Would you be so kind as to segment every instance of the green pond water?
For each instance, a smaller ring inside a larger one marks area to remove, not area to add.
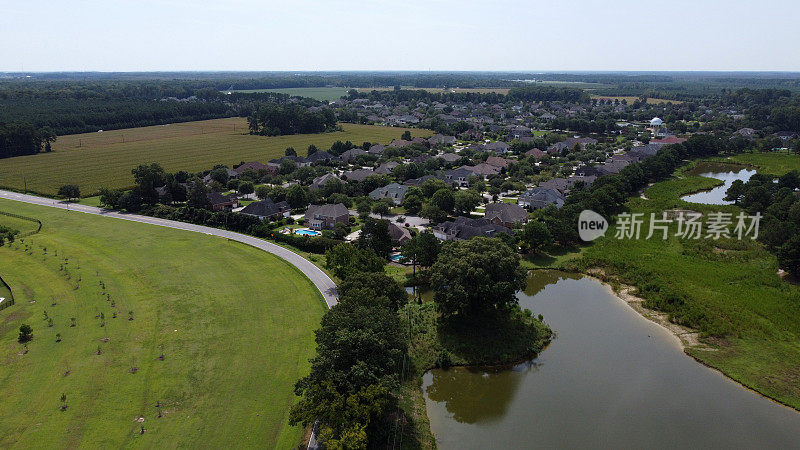
[[[597,280],[553,271],[534,271],[529,276],[527,288],[517,295],[522,306],[544,316],[558,337],[534,360],[506,370],[454,369],[429,371],[422,380],[428,415],[440,449],[551,448],[800,448],[800,413],[775,403],[735,383],[684,354],[676,337],[661,327],[643,318]]]

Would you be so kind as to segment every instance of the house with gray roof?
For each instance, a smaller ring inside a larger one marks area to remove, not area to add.
[[[274,203],[271,199],[267,198],[263,200],[251,203],[238,212],[240,213],[257,217],[261,220],[274,220],[279,219],[282,217],[289,217],[290,213],[290,207],[287,202],[283,201],[276,203]]]
[[[381,174],[391,174],[394,169],[400,165],[400,163],[396,161],[388,161],[378,166],[375,170],[376,173]]]
[[[506,142],[493,142],[485,145],[484,148],[485,151],[489,151],[498,154],[503,154],[509,152],[510,147]]]
[[[313,190],[322,188],[328,180],[335,179],[341,181],[339,177],[332,173],[327,173],[315,178],[309,188]]]
[[[522,207],[532,209],[539,209],[544,208],[550,205],[554,205],[557,208],[561,208],[564,204],[566,199],[563,193],[554,188],[544,187],[535,187],[518,196],[518,204]]]
[[[475,176],[475,173],[467,166],[463,166],[452,170],[446,171],[443,174],[446,180],[460,187],[464,187],[468,186],[468,178],[471,176]]]
[[[375,200],[380,200],[385,198],[389,198],[397,205],[401,204],[409,187],[407,186],[396,183],[392,183],[386,186],[378,188],[369,193],[369,197]]]
[[[500,233],[513,234],[512,230],[504,226],[495,224],[485,218],[475,219],[461,216],[463,217],[458,217],[453,221],[449,221],[439,224],[432,229],[434,236],[440,240],[456,241],[463,240],[467,240],[477,236],[492,237],[496,236]]]
[[[359,169],[355,170],[342,173],[342,177],[348,181],[364,181],[368,176],[375,175],[375,172],[371,169]]]
[[[367,155],[369,153],[359,148],[354,148],[343,152],[340,156],[341,160],[345,162],[349,162],[359,156],[363,155]]]
[[[349,220],[349,211],[342,202],[337,204],[310,205],[307,210],[304,218],[307,226],[315,230],[332,229],[338,223],[348,224]]]
[[[522,207],[516,204],[501,202],[496,203],[491,203],[486,205],[484,218],[497,225],[501,225],[511,229],[527,223],[529,216],[528,212]]]

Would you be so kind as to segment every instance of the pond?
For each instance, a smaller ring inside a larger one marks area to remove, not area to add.
[[[431,426],[440,448],[621,447],[674,448],[796,448],[800,442],[800,413],[775,403],[735,383],[684,354],[676,337],[661,327],[643,318],[597,280],[553,271],[535,271],[529,277],[527,288],[518,294],[521,305],[544,317],[557,334],[556,339],[534,360],[507,370],[454,369],[429,371],[423,378],[423,390]]]
[[[735,180],[741,180],[746,183],[756,172],[756,170],[745,168],[741,166],[721,163],[699,163],[695,169],[689,172],[690,174],[722,180],[724,184],[709,190],[683,196],[682,200],[692,203],[696,203],[714,205],[726,205],[734,203],[724,200],[726,192]]]

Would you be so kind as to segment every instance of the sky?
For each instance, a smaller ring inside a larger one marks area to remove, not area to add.
[[[649,2],[641,0],[528,0],[458,0],[359,1],[345,0],[134,0],[0,0],[0,71],[183,71],[230,70],[254,71],[313,70],[463,70],[504,71],[731,70],[800,71],[800,0],[680,0],[668,2]]]

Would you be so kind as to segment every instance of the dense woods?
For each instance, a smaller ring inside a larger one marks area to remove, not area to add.
[[[298,105],[283,105],[266,103],[258,105],[248,118],[249,127],[251,134],[257,134],[269,136],[306,133],[316,133],[335,130],[337,120],[333,111],[326,109],[313,111]]]

